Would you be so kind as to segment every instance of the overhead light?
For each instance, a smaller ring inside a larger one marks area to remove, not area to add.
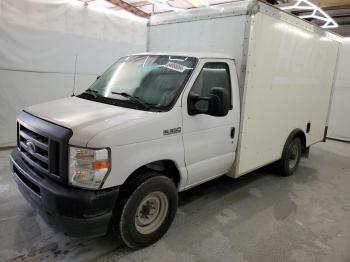
[[[298,16],[299,18],[306,19],[315,19],[320,21],[324,23],[320,26],[323,28],[327,28],[325,29],[332,28],[337,28],[338,24],[326,13],[320,8],[307,0],[296,0],[294,4],[287,6],[283,6],[279,9],[292,11],[295,10],[307,11],[311,13],[307,15],[302,15]]]

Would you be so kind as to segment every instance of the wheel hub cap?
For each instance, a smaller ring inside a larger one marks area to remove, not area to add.
[[[146,196],[140,203],[136,211],[135,218],[135,225],[138,232],[142,234],[149,234],[153,232],[159,228],[162,224],[167,214],[168,208],[168,200],[166,196],[163,192],[157,191],[158,192],[153,192]]]
[[[289,168],[292,169],[296,166],[299,156],[299,153],[298,146],[294,144],[295,145],[291,145],[293,146],[291,147],[289,156],[288,161]]]

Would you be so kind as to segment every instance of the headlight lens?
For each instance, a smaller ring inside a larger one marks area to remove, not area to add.
[[[106,149],[96,149],[82,148],[70,146],[69,151],[69,183],[73,186],[92,189],[98,189],[101,185],[110,168],[109,157],[109,151]]]

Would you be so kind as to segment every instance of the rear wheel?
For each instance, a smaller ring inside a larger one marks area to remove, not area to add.
[[[134,190],[126,200],[121,210],[119,219],[117,219],[117,225],[115,225],[122,240],[128,247],[136,249],[144,247],[152,244],[158,240],[166,233],[172,222],[176,214],[178,197],[176,188],[174,184],[169,178],[156,173],[154,174],[142,175],[142,177],[147,177],[142,181],[134,182]]]
[[[279,162],[279,173],[283,176],[289,176],[293,174],[297,168],[299,164],[301,156],[302,150],[302,144],[300,138],[296,137],[295,137],[287,144],[285,146],[281,160]]]

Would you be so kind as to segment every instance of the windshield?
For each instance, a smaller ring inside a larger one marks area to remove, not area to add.
[[[82,94],[87,96],[91,99],[102,102],[111,101],[109,100],[125,102],[120,106],[126,106],[131,104],[135,108],[149,109],[153,107],[158,108],[170,108],[183,88],[188,78],[192,72],[197,60],[196,58],[179,56],[159,55],[137,55],[135,56],[125,57],[116,62],[91,85],[89,89]]]

